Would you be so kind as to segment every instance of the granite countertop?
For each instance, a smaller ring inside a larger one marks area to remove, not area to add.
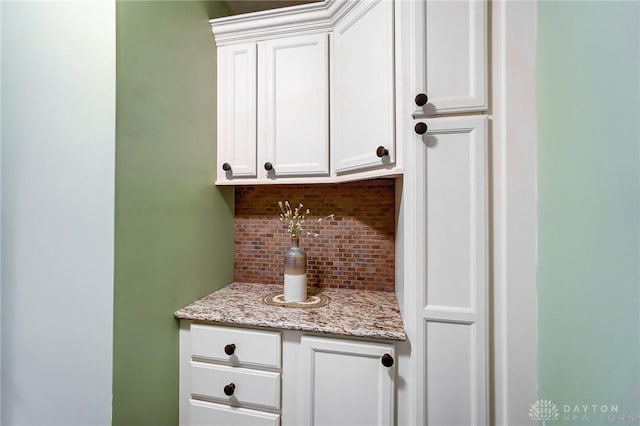
[[[294,330],[350,336],[392,340],[407,340],[395,295],[391,292],[344,289],[310,289],[325,295],[330,299],[329,305],[311,308],[272,306],[264,302],[265,296],[275,292],[282,292],[282,285],[253,284],[235,282],[175,312],[175,318],[224,324]]]

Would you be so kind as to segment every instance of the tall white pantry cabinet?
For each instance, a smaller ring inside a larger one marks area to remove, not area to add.
[[[489,246],[488,241],[488,116],[490,104],[488,86],[488,9],[486,0],[408,1],[374,0],[358,1],[327,0],[317,3],[211,20],[218,50],[218,185],[333,182],[379,177],[397,178],[397,225],[396,290],[408,339],[406,344],[397,344],[396,412],[384,417],[399,425],[421,424],[438,426],[483,425],[489,424],[488,327]],[[319,413],[329,413],[331,401],[317,400]],[[324,345],[311,339],[298,350]],[[300,374],[316,374],[301,362]]]
[[[404,293],[408,296],[404,307],[415,315],[411,328],[411,356],[418,380],[415,384],[415,423],[430,425],[485,425],[489,423],[488,300],[489,277],[488,228],[488,42],[489,38],[487,2],[474,0],[407,2],[410,18],[409,57],[412,91],[405,94],[413,98],[412,112],[414,134],[407,138],[404,190],[411,200],[404,211],[404,236],[411,236],[405,243]]]

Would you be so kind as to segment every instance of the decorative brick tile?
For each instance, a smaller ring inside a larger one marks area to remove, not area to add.
[[[284,252],[290,245],[290,240],[285,224],[279,220],[279,208],[276,202],[288,200],[293,207],[301,203],[312,212],[306,221],[306,230],[319,236],[305,235],[300,237],[300,245],[307,253],[308,284],[312,287],[394,291],[395,283],[395,181],[390,178],[349,183],[318,185],[272,185],[238,186],[235,190],[235,244],[234,267],[235,281],[282,285]],[[335,219],[316,223],[317,217],[328,215],[334,213]]]

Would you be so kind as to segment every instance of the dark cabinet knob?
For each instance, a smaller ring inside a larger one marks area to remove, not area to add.
[[[416,105],[419,106],[424,106],[428,101],[428,97],[426,94],[422,93],[416,95],[415,100]]]
[[[394,362],[394,360],[392,356],[390,354],[386,353],[381,357],[381,361],[382,363],[385,367],[389,367],[393,366]]]
[[[268,162],[267,161],[264,165],[265,170],[270,171],[274,168],[273,167],[272,163]]]
[[[234,344],[226,344],[224,348],[225,353],[230,356],[234,354],[236,347],[236,345]]]
[[[425,133],[427,133],[426,132],[428,128],[426,124],[422,122],[418,122],[415,126],[414,129],[416,133],[421,135]]]
[[[380,158],[382,158],[389,155],[389,150],[382,146],[379,146],[376,151],[376,155]]]
[[[233,383],[229,383],[231,384],[225,385],[223,390],[226,396],[232,396],[235,390],[235,384]]]
[[[231,171],[231,165],[228,163],[224,163],[222,166],[223,171],[228,172],[226,171]]]

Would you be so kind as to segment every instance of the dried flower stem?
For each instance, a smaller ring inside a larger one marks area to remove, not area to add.
[[[304,210],[302,202],[297,207],[292,209],[288,201],[282,202],[278,201],[278,205],[281,211],[280,216],[280,220],[287,223],[288,232],[292,238],[298,238],[304,231],[303,227],[306,221],[306,217],[311,213],[309,209]],[[325,219],[334,219],[334,214],[330,214],[330,215],[316,219],[320,222]],[[318,234],[316,233],[305,232],[308,235],[318,236]]]

